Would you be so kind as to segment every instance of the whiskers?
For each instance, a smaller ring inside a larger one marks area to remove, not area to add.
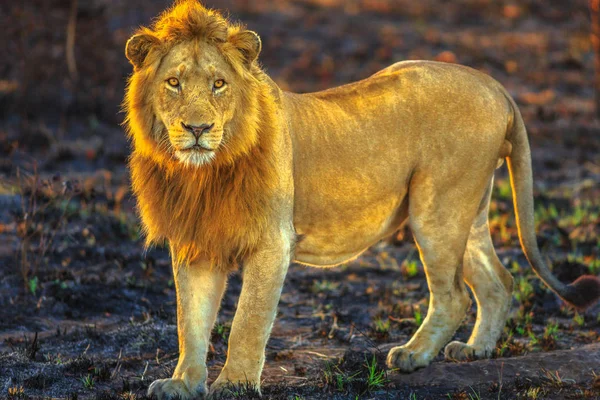
[[[173,158],[173,154],[174,150],[173,146],[170,141],[169,135],[165,130],[162,135],[159,138],[157,142],[157,146],[159,150],[170,156],[170,158]]]
[[[223,152],[228,154],[232,154],[233,150],[230,143],[224,138],[221,142],[220,146],[219,146],[223,151]]]

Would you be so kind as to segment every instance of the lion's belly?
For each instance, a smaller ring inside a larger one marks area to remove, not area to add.
[[[393,233],[407,217],[407,204],[404,189],[375,201],[366,201],[360,209],[356,208],[352,209],[348,205],[324,201],[321,207],[314,203],[301,207],[302,211],[295,213],[294,222],[296,232],[300,235],[300,239],[296,246],[295,261],[305,264],[316,266],[331,266],[339,264],[354,258],[381,239]]]

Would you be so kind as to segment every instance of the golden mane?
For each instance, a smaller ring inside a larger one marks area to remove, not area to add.
[[[195,0],[180,0],[175,2],[173,6],[162,13],[151,26],[151,30],[155,36],[164,41],[181,41],[202,38],[208,40],[224,43],[227,39],[230,23],[217,11],[206,8],[202,4]]]
[[[245,30],[245,25],[238,23],[233,23],[221,15],[218,11],[206,8],[198,0],[177,0],[173,6],[162,13],[149,28],[141,26],[135,34],[145,34],[156,39],[155,53],[153,58],[149,58],[147,65],[152,63],[157,57],[161,58],[175,45],[185,41],[200,40],[215,44],[236,71],[240,74],[244,74],[243,64],[245,48],[245,43],[237,38],[237,34]]]
[[[142,68],[136,68],[128,82],[124,104],[126,115],[125,124],[133,146],[130,163],[133,193],[137,196],[138,208],[143,223],[147,245],[168,241],[174,264],[191,262],[200,257],[209,258],[217,268],[232,268],[240,258],[252,251],[261,238],[271,215],[271,200],[277,183],[272,150],[275,108],[270,88],[264,83],[264,75],[257,65],[244,65],[243,46],[231,41],[232,35],[242,29],[240,25],[232,25],[218,13],[205,8],[195,0],[178,1],[174,7],[162,14],[151,29],[141,28],[140,32],[152,35],[156,40],[155,46],[145,59]],[[213,163],[199,167],[186,167],[159,145],[161,132],[156,132],[156,117],[152,109],[150,88],[160,61],[175,43],[188,41],[193,45],[194,40],[208,40],[215,43],[227,60],[245,80],[242,97],[244,106],[230,123],[231,138],[227,146],[219,151]]]

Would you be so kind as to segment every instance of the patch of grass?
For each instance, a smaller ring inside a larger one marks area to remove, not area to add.
[[[528,400],[529,399],[535,400],[539,398],[543,395],[542,388],[540,387],[531,387],[525,392],[525,396]]]
[[[576,312],[573,318],[573,321],[577,327],[583,327],[585,323],[585,318],[583,315]]]
[[[514,296],[519,302],[525,306],[531,305],[531,301],[534,294],[534,290],[532,285],[527,277],[519,276],[516,280],[515,288],[515,292]]]
[[[350,384],[353,382],[354,378],[358,376],[361,372],[347,373],[340,369],[339,364],[332,363],[328,363],[325,367],[323,372],[324,382],[326,386],[333,387],[336,391],[341,392],[348,392],[350,389]]]
[[[420,261],[419,261],[415,259],[406,259],[402,262],[401,267],[401,272],[403,276],[407,279],[410,279],[418,276],[420,268]]]
[[[59,352],[55,355],[54,355],[50,353],[47,353],[43,355],[46,362],[52,363],[56,365],[60,365],[63,364],[62,356]]]
[[[424,317],[421,311],[420,305],[419,307],[418,305],[413,308],[413,315],[417,327],[420,327],[423,322]]]
[[[557,323],[550,322],[545,328],[542,338],[539,343],[544,351],[549,351],[553,350],[557,348],[557,335],[559,328]]]
[[[261,397],[255,386],[248,382],[243,383],[226,385],[225,389],[224,387],[217,398],[223,398],[246,399],[248,400],[253,399],[260,399]]]
[[[311,288],[312,293],[318,294],[319,293],[323,293],[332,292],[336,290],[340,285],[340,283],[338,282],[334,282],[326,280],[321,280],[323,281],[314,281],[314,282]]]
[[[495,216],[491,216],[489,220],[490,230],[495,241],[499,241],[505,245],[512,245],[517,242],[517,232],[513,222],[506,213]]]
[[[323,382],[325,387],[336,392],[343,393],[347,395],[355,395],[359,398],[373,391],[383,388],[388,382],[385,368],[379,366],[375,355],[366,355],[362,364],[354,364],[354,367],[346,365],[343,360],[337,363],[327,363],[323,371]]]
[[[532,328],[533,316],[530,311],[526,311],[524,307],[521,307],[518,312],[515,318],[510,320],[508,323],[514,325],[514,329],[517,334],[522,337],[527,337]]]
[[[476,392],[472,387],[470,387],[471,393],[467,394],[469,395],[469,400],[481,400],[481,395],[479,391]]]
[[[230,331],[230,327],[227,325],[219,323],[217,323],[213,329],[213,337],[217,337],[223,340],[223,342],[227,343]]]
[[[95,366],[93,369],[93,377],[95,380],[102,381],[106,381],[110,380],[111,376],[111,372],[106,365],[101,365],[99,366]]]
[[[374,354],[370,362],[367,360],[365,365],[367,369],[367,391],[372,391],[376,389],[382,388],[387,382],[386,370],[378,368],[377,360]]]
[[[511,274],[516,275],[520,274],[522,270],[518,262],[516,261],[512,261],[510,264],[510,270]]]
[[[125,213],[119,213],[117,219],[118,217],[119,228],[122,234],[127,237],[134,242],[140,240],[142,233],[141,227],[136,221],[132,219]]]
[[[535,212],[535,219],[538,223],[546,221],[554,221],[558,220],[559,216],[558,210],[554,204],[551,203],[547,206],[540,205],[536,207]]]
[[[575,384],[575,381],[571,379],[563,379],[560,375],[558,371],[552,371],[542,368],[543,379],[552,386],[556,388],[560,388],[574,384]]]
[[[496,350],[496,355],[499,357],[503,357],[523,355],[527,350],[526,345],[521,341],[516,341],[514,338],[514,334],[512,330],[508,330],[508,328],[505,328],[505,331],[500,339],[498,340]]]
[[[380,316],[373,321],[375,335],[380,339],[384,339],[389,336],[390,326],[390,320],[388,319],[382,319]]]
[[[511,330],[507,338],[503,340],[502,338],[498,341],[496,349],[496,354],[498,357],[502,357],[508,349],[509,343],[513,336],[513,332]]]
[[[587,263],[586,264],[588,267],[590,274],[595,275],[596,275],[600,274],[600,258],[596,258],[592,259]]]
[[[94,378],[89,374],[81,378],[81,382],[82,382],[84,388],[88,390],[92,390],[94,387],[95,381],[94,383]]]
[[[570,210],[569,214],[561,217],[559,221],[559,226],[563,227],[574,226],[579,226],[598,219],[599,215],[597,208],[591,202],[588,201],[584,202],[576,202],[574,208]]]
[[[587,256],[583,256],[582,254],[577,253],[575,254],[567,254],[567,261],[570,263],[575,263],[584,265],[588,267],[590,275],[598,275],[600,272],[600,258],[598,258],[594,255]]]
[[[336,383],[337,389],[338,391],[343,392],[347,390],[349,384],[351,383],[358,373],[354,374],[355,375],[337,374],[335,375],[336,379]]]
[[[532,346],[536,346],[539,344],[539,340],[538,339],[532,331],[529,331],[528,334],[528,336],[530,340],[530,345]]]
[[[494,191],[493,197],[499,200],[510,201],[512,200],[512,191],[509,179],[498,179],[495,183],[493,193]]]
[[[470,388],[470,392],[464,391],[465,390],[451,394],[447,392],[447,397],[452,400],[482,400],[481,395],[479,392],[475,392],[475,391],[472,387],[468,387]]]
[[[134,393],[130,391],[126,392],[122,392],[119,396],[122,400],[137,400],[137,395]]]
[[[28,288],[32,295],[35,296],[37,292],[39,283],[39,280],[37,276],[34,276],[28,280]]]

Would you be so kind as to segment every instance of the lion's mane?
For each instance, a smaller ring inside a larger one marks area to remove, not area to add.
[[[271,199],[276,186],[275,162],[271,151],[273,144],[275,106],[270,90],[264,83],[265,76],[255,61],[250,66],[244,65],[244,44],[232,42],[235,33],[244,28],[240,25],[232,24],[217,12],[207,9],[195,0],[178,1],[172,8],[164,12],[150,28],[142,28],[137,32],[150,35],[155,41],[142,66],[135,69],[128,82],[124,104],[125,124],[133,146],[130,164],[133,191],[137,198],[139,212],[143,223],[147,246],[168,240],[174,263],[192,262],[200,257],[210,259],[213,265],[220,268],[232,268],[238,259],[252,252],[262,235],[272,212]],[[161,140],[155,131],[156,117],[152,109],[150,88],[161,60],[176,44],[187,42],[194,46],[195,41],[205,41],[215,45],[238,74],[244,78],[245,85],[242,92],[244,108],[240,109],[230,123],[231,139],[218,153],[213,163],[199,167],[187,167],[178,161],[160,145]]]

